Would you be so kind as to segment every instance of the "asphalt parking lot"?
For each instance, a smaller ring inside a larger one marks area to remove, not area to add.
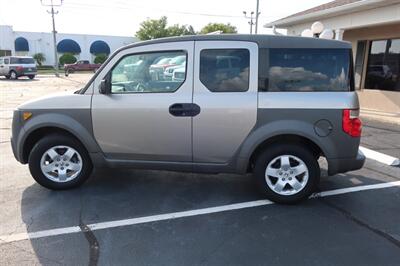
[[[73,75],[68,78],[59,79],[46,77],[31,81],[7,81],[0,79],[1,102],[0,163],[0,265],[60,264],[77,265],[303,265],[400,265],[400,169],[368,158],[364,168],[358,171],[327,177],[324,170],[318,195],[299,205],[291,206],[279,205],[263,200],[253,183],[251,175],[205,175],[157,171],[105,169],[96,169],[88,182],[83,186],[75,190],[56,192],[45,189],[34,182],[26,165],[20,165],[13,157],[9,141],[12,110],[21,102],[51,92],[78,89],[91,75]],[[394,157],[400,158],[400,126],[365,120],[362,142],[362,146]]]

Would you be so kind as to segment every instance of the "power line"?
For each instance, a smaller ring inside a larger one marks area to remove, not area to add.
[[[199,12],[181,11],[173,10],[169,9],[157,8],[144,6],[128,4],[109,5],[89,4],[85,3],[69,2],[65,2],[65,7],[74,8],[78,7],[95,8],[103,8],[107,9],[111,8],[125,10],[127,11],[127,9],[134,8],[147,9],[156,10],[160,12],[164,12],[174,14],[193,15],[198,16],[215,17],[238,18],[242,18],[242,16],[238,15],[219,14],[203,13]],[[271,16],[269,17],[265,16],[259,16],[262,18],[274,18],[277,16]]]

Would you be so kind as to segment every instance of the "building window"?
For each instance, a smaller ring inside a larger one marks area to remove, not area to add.
[[[28,52],[29,50],[29,45],[28,40],[22,37],[17,37],[19,38],[16,38],[14,43],[15,47],[15,51],[18,52]]]
[[[109,45],[105,42],[101,40],[96,40],[98,41],[93,42],[90,47],[90,53],[94,55],[103,54],[109,55],[110,53],[110,49]]]
[[[382,40],[372,41],[368,57],[368,62],[365,86],[366,89],[374,89],[396,91],[400,91],[400,39],[389,39],[387,40]]]
[[[64,39],[57,44],[57,52],[60,53],[66,53],[79,54],[81,53],[81,49],[79,45],[76,41],[69,39]]]

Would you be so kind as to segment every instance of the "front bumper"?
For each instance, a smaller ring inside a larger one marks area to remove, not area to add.
[[[365,162],[366,158],[364,154],[359,150],[357,156],[353,158],[328,159],[328,175],[333,175],[350,171],[357,170],[362,168]]]

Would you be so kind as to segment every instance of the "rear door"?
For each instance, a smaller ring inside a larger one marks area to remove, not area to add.
[[[193,118],[193,159],[195,163],[228,163],[252,129],[255,125],[257,117],[258,45],[252,42],[232,41],[196,41],[195,50],[194,87],[193,102],[201,107],[201,113]],[[234,65],[223,63],[226,61],[235,61]]]

